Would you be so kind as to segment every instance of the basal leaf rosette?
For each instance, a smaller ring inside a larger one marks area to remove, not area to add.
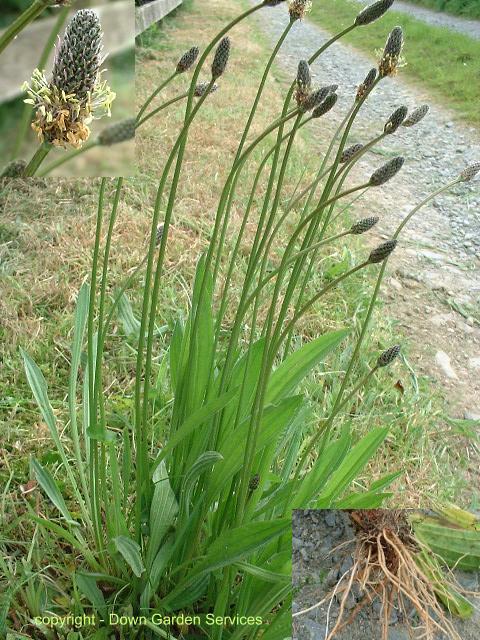
[[[90,10],[79,10],[72,18],[56,51],[51,80],[47,79],[44,71],[36,69],[33,73],[30,83],[25,83],[23,88],[29,97],[24,101],[35,107],[35,116],[31,126],[36,133],[40,141],[59,147],[69,147],[80,148],[90,135],[89,124],[94,120],[111,115],[111,105],[116,95],[102,78],[100,67],[104,60],[102,53],[103,46],[102,41],[103,35],[97,14]]]

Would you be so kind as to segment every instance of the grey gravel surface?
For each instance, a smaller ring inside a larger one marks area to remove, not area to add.
[[[435,26],[444,27],[463,34],[475,39],[480,39],[480,20],[468,19],[442,12],[436,11],[420,6],[399,0],[396,0],[391,10],[393,10],[410,15],[430,25]],[[355,0],[363,5],[371,4],[371,0]]]
[[[405,315],[415,314],[411,300],[416,297],[424,318],[436,318],[439,324],[432,326],[425,320],[422,329],[428,343],[429,338],[427,370],[435,372],[441,382],[451,388],[453,401],[458,396],[466,416],[480,415],[480,327],[474,319],[457,313],[456,322],[447,328],[442,323],[446,304],[454,308],[480,309],[480,180],[478,176],[473,182],[456,186],[451,192],[439,196],[421,210],[404,231],[391,263],[398,276],[393,284],[405,298]],[[440,186],[455,178],[467,165],[480,160],[480,132],[467,124],[457,121],[456,115],[431,98],[425,90],[406,80],[401,69],[397,77],[384,79],[362,108],[352,128],[349,143],[366,143],[381,132],[388,117],[399,105],[406,105],[410,111],[423,104],[429,104],[430,112],[420,124],[411,128],[401,128],[364,156],[351,174],[350,184],[361,184],[377,168],[396,155],[406,156],[405,164],[399,175],[382,187],[370,190],[354,207],[359,217],[377,215],[381,219],[368,241],[388,238],[411,208]],[[305,127],[310,143],[322,150],[351,105],[357,88],[369,70],[379,62],[375,53],[370,57],[339,40],[312,65],[313,81],[319,85],[338,83],[339,102],[329,114]],[[309,58],[332,35],[307,19],[295,24],[279,52],[275,73],[285,92],[295,76],[299,60]],[[283,4],[257,13],[255,17],[258,26],[273,47],[288,22],[288,12]],[[434,358],[437,351],[447,353],[457,374],[456,378],[448,377],[448,371]],[[451,331],[462,336],[455,345],[451,345],[446,334]],[[412,332],[418,341],[421,333],[418,326]],[[408,33],[406,33],[405,55],[408,63]],[[402,319],[407,327],[413,326],[411,318]],[[383,39],[377,46],[381,50],[384,44]],[[402,316],[397,308],[393,314]]]
[[[294,591],[293,614],[297,613],[316,604],[332,593],[339,579],[353,565],[352,556],[354,532],[346,512],[330,510],[296,510],[293,515],[293,563],[292,576]],[[339,603],[336,597],[328,598],[324,604],[306,613],[293,617],[293,640],[325,640],[327,629],[331,630],[338,617]],[[359,613],[353,622],[336,636],[334,640],[378,640],[381,636],[380,613],[380,604],[374,602]],[[390,621],[388,640],[411,640],[407,625],[400,612],[393,609]],[[479,638],[480,613],[477,611],[472,619],[466,621],[454,620],[455,627],[463,640],[474,640]],[[457,572],[457,578],[465,589],[475,591],[480,590],[480,579],[478,574]],[[361,599],[360,592],[354,590],[353,594],[346,602],[347,617]],[[413,609],[408,619],[415,620]],[[437,640],[448,640],[439,635]]]

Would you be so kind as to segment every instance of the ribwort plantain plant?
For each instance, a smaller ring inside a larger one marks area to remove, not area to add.
[[[31,461],[34,476],[60,516],[60,522],[31,515],[41,530],[67,540],[79,558],[73,579],[76,604],[102,613],[129,611],[142,616],[142,637],[184,637],[184,626],[153,625],[148,614],[187,611],[199,616],[188,630],[194,637],[277,640],[290,636],[290,517],[292,509],[307,506],[377,507],[390,495],[383,491],[400,473],[390,473],[360,493],[350,487],[385,440],[388,427],[374,428],[364,437],[358,439],[347,424],[337,430],[337,418],[365,386],[399,355],[399,346],[362,358],[373,363],[364,376],[351,383],[387,262],[392,252],[401,250],[400,231],[418,209],[442,191],[473,176],[473,168],[429,196],[408,215],[391,237],[346,269],[324,279],[321,288],[312,294],[308,283],[321,251],[372,229],[378,220],[372,216],[341,227],[341,207],[370,188],[382,188],[399,173],[405,160],[398,156],[352,187],[344,182],[365,153],[405,123],[406,110],[396,111],[374,139],[352,148],[350,134],[358,113],[385,75],[393,74],[404,42],[397,28],[379,64],[381,71],[368,73],[326,149],[314,179],[297,194],[286,193],[286,175],[300,129],[336,108],[338,86],[315,87],[309,66],[342,35],[381,17],[393,3],[383,0],[362,11],[351,24],[299,65],[299,72],[286,95],[281,113],[274,113],[264,130],[254,134],[252,129],[274,61],[293,24],[303,16],[309,2],[286,2],[291,18],[268,59],[219,199],[206,251],[199,257],[188,318],[179,318],[167,334],[156,323],[176,203],[191,126],[198,119],[220,76],[227,86],[231,58],[236,56],[233,28],[254,13],[278,5],[279,1],[263,0],[233,20],[199,53],[195,45],[179,59],[168,78],[152,91],[128,130],[182,99],[186,100],[182,125],[163,166],[156,193],[147,248],[143,260],[108,301],[108,270],[113,234],[124,187],[121,178],[116,183],[108,216],[109,180],[101,180],[91,278],[80,290],[76,309],[68,399],[71,451],[66,449],[48,395],[43,373],[25,352],[26,374],[60,456],[62,485],[36,460]],[[104,383],[108,369],[104,346],[118,309],[131,309],[125,293],[138,273],[144,273],[139,319],[130,318],[135,335],[135,370],[132,409],[113,421]],[[341,330],[323,332],[298,347],[299,322],[333,289],[362,269],[374,273],[378,281],[358,334],[353,333],[349,317]],[[332,352],[348,346],[348,366],[323,417],[312,432],[304,427],[311,407],[298,390],[301,382]],[[227,242],[235,197],[247,166],[257,170],[232,248]],[[262,618],[262,626],[209,624],[207,614],[223,618],[231,613]],[[153,107],[167,85],[171,90],[188,69],[193,72],[188,90]],[[238,269],[248,222],[256,222],[244,271]],[[231,300],[231,282],[241,273],[240,300]],[[288,242],[278,251],[279,231],[292,227]],[[169,354],[159,365],[156,355],[160,338]],[[265,143],[268,148],[256,167],[254,154]],[[165,401],[158,385],[169,384],[171,398]],[[82,384],[82,403],[77,402],[79,380]],[[419,123],[418,113],[408,125]]]

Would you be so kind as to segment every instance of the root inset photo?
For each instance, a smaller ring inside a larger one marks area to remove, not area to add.
[[[478,637],[480,618],[480,573],[479,569],[480,521],[475,515],[448,505],[434,512],[374,509],[346,510],[296,510],[293,517],[293,638],[300,640],[359,640],[374,638],[384,640],[472,640]]]

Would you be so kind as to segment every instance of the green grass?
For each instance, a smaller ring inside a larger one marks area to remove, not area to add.
[[[396,25],[402,26],[405,33],[404,56],[407,64],[401,71],[402,76],[415,82],[421,86],[439,103],[454,110],[460,118],[475,125],[480,125],[480,111],[478,107],[480,99],[480,69],[479,42],[468,37],[443,28],[430,26],[421,21],[392,10],[376,22],[366,27],[358,28],[347,35],[346,41],[368,54],[382,49],[389,31]],[[352,0],[324,0],[320,3],[313,3],[313,9],[309,15],[310,19],[329,31],[335,33],[352,23],[359,7],[358,3]]]
[[[429,8],[434,10],[452,14],[468,18],[480,18],[480,5],[477,0],[406,0],[411,3]]]

